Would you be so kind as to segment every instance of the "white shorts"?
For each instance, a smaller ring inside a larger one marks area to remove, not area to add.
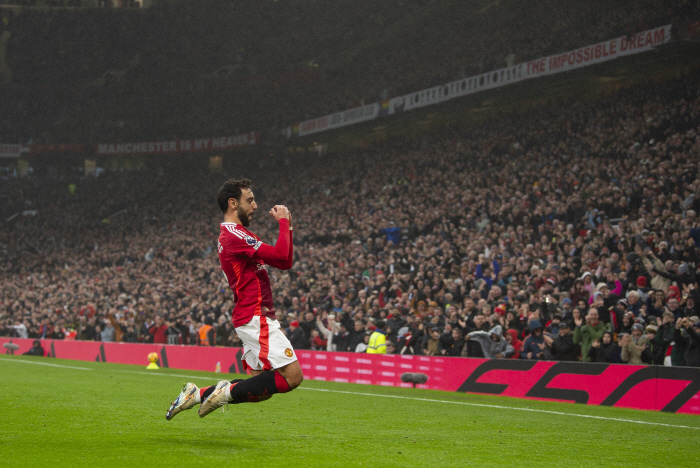
[[[235,329],[243,344],[243,356],[244,366],[254,370],[262,370],[279,369],[297,360],[291,344],[280,328],[280,324],[276,319],[260,316],[254,316],[250,322]]]

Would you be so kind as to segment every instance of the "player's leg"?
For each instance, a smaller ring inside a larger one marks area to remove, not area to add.
[[[255,396],[249,396],[247,402],[250,403],[256,403],[268,400],[268,399],[272,398],[273,395],[269,394],[271,395]],[[267,372],[268,371],[250,369],[251,375],[253,377],[257,376],[263,372]],[[235,383],[232,380],[231,384]]]
[[[212,385],[214,386],[205,387],[200,389],[197,403],[201,403],[216,389],[216,385]],[[243,380],[244,379],[235,379],[230,381],[229,380],[230,384],[234,384]]]
[[[206,400],[213,392],[216,389],[217,385],[212,386],[200,389],[200,397],[201,401]],[[247,402],[257,402],[264,401],[272,397],[272,395],[264,395],[266,396],[254,397],[250,397]],[[265,371],[261,370],[249,369],[251,373],[252,377],[254,377],[259,374]],[[228,382],[231,384],[235,384],[244,380],[245,379],[236,379]],[[222,383],[225,381],[221,381],[218,383]]]
[[[279,322],[263,317],[255,317],[250,323],[238,328],[237,332],[248,351],[244,355],[245,363],[251,370],[253,377],[228,386],[224,381],[219,383],[208,399],[204,400],[199,410],[200,417],[204,417],[217,408],[229,403],[233,404],[264,401],[276,393],[286,393],[297,387],[303,381],[303,375],[299,364],[288,340],[279,328]]]
[[[228,404],[253,403],[259,402],[269,398],[274,394],[279,393],[285,393],[291,390],[290,386],[280,372],[275,370],[271,370],[261,372],[257,375],[233,384],[227,381],[223,381],[219,382],[213,392],[202,403],[199,409],[198,413],[200,417],[204,417],[216,409]]]
[[[286,387],[284,384],[278,377],[275,377],[275,389],[268,389],[269,394],[266,394],[258,396],[248,395],[246,402],[252,403],[264,401],[269,399],[276,393],[285,393],[298,387],[303,380],[303,375],[301,367],[298,361],[293,362],[276,370],[264,371],[251,370],[252,378],[264,372],[279,373],[286,381]],[[233,399],[233,385],[230,390]],[[232,384],[237,383],[232,380]],[[243,387],[239,390],[244,391]]]
[[[251,351],[246,362],[250,368],[256,370],[252,377],[229,387],[230,401],[234,403],[256,402],[270,397],[276,393],[286,393],[299,386],[303,379],[302,371],[290,344],[287,338],[281,330],[277,320],[261,317],[259,323],[261,328],[258,337],[259,349],[254,343],[250,347]],[[242,339],[246,332],[238,334]]]
[[[290,391],[298,387],[303,381],[303,373],[299,361],[295,361],[282,367],[277,370],[286,380]]]

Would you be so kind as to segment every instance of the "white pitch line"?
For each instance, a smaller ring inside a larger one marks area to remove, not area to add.
[[[38,365],[48,366],[52,367],[65,368],[81,370],[94,370],[91,368],[86,368],[82,367],[70,366],[55,364],[40,362],[31,361],[18,359],[12,359],[0,358],[0,360],[10,362],[17,362],[33,364]]]
[[[214,377],[198,376],[191,376],[178,374],[162,373],[153,372],[135,371],[127,371],[109,370],[105,369],[106,372],[111,372],[133,374],[138,374],[156,376],[175,377],[182,378],[195,379],[218,380],[222,380]]]
[[[559,415],[606,420],[622,422],[626,422],[642,424],[663,426],[677,428],[682,428],[700,430],[700,427],[686,426],[627,419],[598,416],[581,414],[560,412],[527,408],[503,406],[463,402],[431,399],[378,394],[321,389],[305,387],[297,387],[301,389],[355,395],[391,398],[430,402],[464,405],[489,408],[526,411]]]
[[[13,362],[17,362],[40,365],[63,368],[82,370],[103,370],[108,372],[117,373],[139,374],[155,376],[177,377],[180,378],[196,379],[219,380],[213,377],[192,376],[177,374],[151,372],[135,371],[125,371],[101,369],[88,368],[55,364],[40,362],[18,359],[12,359],[0,358],[1,361]]]

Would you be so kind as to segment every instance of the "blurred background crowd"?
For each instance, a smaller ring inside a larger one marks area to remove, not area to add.
[[[339,155],[285,154],[258,160],[243,153],[221,173],[211,173],[198,159],[155,158],[134,171],[82,172],[40,168],[23,178],[0,172],[0,336],[240,347],[230,319],[234,298],[220,270],[215,247],[222,218],[215,201],[216,190],[228,177],[250,178],[261,210],[283,202],[294,216],[295,261],[289,271],[270,269],[277,317],[295,348],[366,353],[373,334],[385,343],[380,353],[700,366],[700,296],[697,277],[700,264],[700,72],[694,71],[673,79],[646,82],[591,99],[556,100],[449,130],[387,139]],[[262,128],[268,136],[291,123],[518,62],[697,16],[698,4],[687,1],[554,2],[484,1],[482,6],[418,0],[342,2],[327,10],[310,0],[302,2],[214,2],[163,2],[145,10],[1,8],[0,138],[2,142],[72,143],[209,136]],[[262,215],[255,218],[250,229],[270,244],[276,238],[276,224]],[[402,34],[409,27],[426,33]]]
[[[271,270],[278,317],[296,348],[362,352],[371,333],[384,329],[390,352],[402,353],[642,363],[700,365],[697,272],[700,259],[700,178],[700,99],[697,73],[681,79],[633,87],[589,103],[572,102],[540,107],[519,115],[502,116],[451,136],[380,143],[343,159],[312,156],[306,163],[285,164],[285,159],[265,168],[243,162],[235,174],[221,175],[176,165],[92,176],[36,174],[22,179],[3,179],[1,194],[8,204],[38,210],[38,215],[15,218],[0,234],[0,315],[4,335],[77,340],[129,341],[240,346],[229,321],[233,298],[220,271],[215,246],[221,216],[214,200],[216,189],[228,176],[250,176],[260,207],[285,202],[295,218],[295,263],[290,271]],[[274,220],[258,217],[251,229],[270,243],[277,237]]]

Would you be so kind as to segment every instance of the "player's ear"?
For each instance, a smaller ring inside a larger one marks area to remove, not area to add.
[[[237,208],[238,201],[234,198],[230,198],[229,197],[228,202],[229,209],[231,209],[235,211]]]

